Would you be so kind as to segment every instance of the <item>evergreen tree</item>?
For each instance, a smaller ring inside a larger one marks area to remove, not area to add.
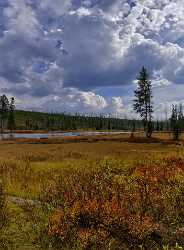
[[[179,122],[178,126],[179,124],[179,128],[182,132],[184,125],[184,120],[183,109],[183,105],[181,104],[179,104],[178,109],[178,124]]]
[[[144,66],[141,70],[137,79],[138,81],[138,87],[135,91],[134,110],[138,113],[139,113],[142,119],[144,124],[144,128],[146,135],[146,137],[151,137],[152,133],[152,115],[153,111],[152,100],[152,90],[151,81],[149,80],[149,76],[145,67]]]
[[[8,124],[8,128],[12,133],[12,130],[15,130],[15,119],[14,115],[15,105],[15,99],[13,96],[10,101],[9,109]]]
[[[9,101],[7,97],[5,96],[7,95],[3,95],[1,96],[0,97],[0,125],[1,133],[3,133],[4,125],[6,120],[8,116],[9,106]]]
[[[181,134],[182,130],[183,114],[182,105],[173,105],[172,108],[172,112],[170,120],[171,128],[173,136],[174,141],[175,140],[179,140],[179,138]]]
[[[160,129],[160,124],[158,120],[156,122],[156,131],[159,131]]]

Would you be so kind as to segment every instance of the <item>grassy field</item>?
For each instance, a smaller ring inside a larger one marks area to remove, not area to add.
[[[154,134],[154,139],[148,140],[141,136],[131,138],[124,135],[72,138],[63,138],[32,140],[25,140],[21,139],[0,141],[0,177],[1,181],[0,190],[0,249],[19,249],[23,250],[30,249],[113,249],[183,249],[184,245],[184,156],[183,141],[173,142],[168,134]]]

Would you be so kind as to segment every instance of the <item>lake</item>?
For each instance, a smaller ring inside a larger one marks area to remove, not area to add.
[[[39,133],[14,133],[10,134],[6,133],[0,135],[0,139],[18,138],[27,139],[46,139],[54,137],[67,137],[84,136],[103,135],[123,134],[129,133],[131,132],[126,131],[118,131],[102,132],[98,132],[96,131],[92,132],[86,131],[82,131],[84,132],[57,132]]]

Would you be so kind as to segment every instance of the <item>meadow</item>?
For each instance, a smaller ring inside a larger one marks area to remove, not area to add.
[[[184,155],[183,140],[176,142],[172,141],[169,134],[163,133],[155,133],[152,139],[145,139],[142,134],[134,136],[121,135],[82,137],[77,138],[31,139],[4,140],[0,142],[0,245],[0,249],[16,249],[20,250],[47,249],[63,249],[67,250],[72,249],[80,250],[87,249],[117,250],[122,249],[184,249]]]

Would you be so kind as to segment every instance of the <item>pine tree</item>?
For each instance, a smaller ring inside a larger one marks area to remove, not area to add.
[[[181,104],[179,104],[178,109],[178,121],[179,125],[178,123],[179,129],[181,132],[183,130],[184,120],[183,109],[183,105]]]
[[[173,105],[172,108],[172,112],[170,120],[171,129],[172,131],[174,141],[175,140],[179,140],[180,134],[181,136],[182,129],[182,125],[184,117],[183,114],[183,109],[181,103],[178,107],[178,105]]]
[[[146,135],[146,137],[151,137],[152,133],[152,115],[153,111],[152,98],[152,90],[151,81],[149,80],[149,76],[145,67],[144,66],[141,70],[137,79],[138,81],[138,86],[136,91],[135,89],[135,95],[134,106],[133,106],[135,111],[140,114],[144,124],[144,128]]]
[[[13,96],[10,101],[9,109],[8,124],[8,129],[12,132],[14,129],[15,131],[15,119],[14,115],[15,105],[15,99]]]
[[[4,125],[6,120],[8,116],[9,106],[9,101],[7,97],[5,96],[7,95],[3,95],[1,96],[0,97],[0,125],[1,133],[3,133]]]

